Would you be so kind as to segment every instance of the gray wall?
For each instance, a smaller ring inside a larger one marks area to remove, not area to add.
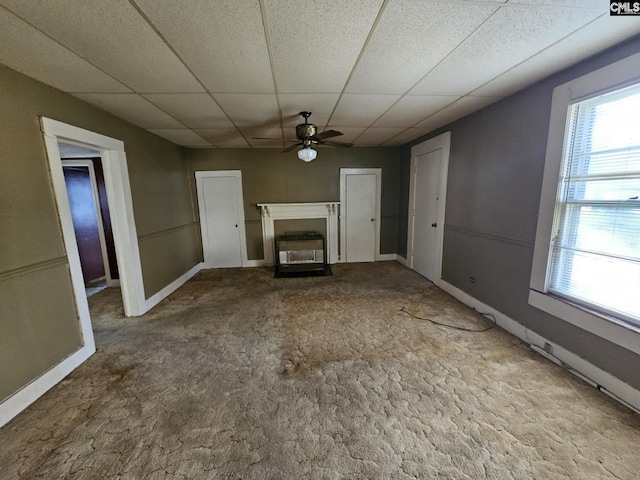
[[[320,148],[317,159],[309,163],[299,160],[295,152],[281,154],[279,149],[189,149],[186,153],[193,182],[195,171],[220,170],[240,170],[242,175],[247,241],[248,259],[255,260],[263,258],[261,223],[260,212],[256,205],[260,203],[282,203],[339,201],[339,168],[382,168],[381,231],[381,253],[396,253],[398,225],[400,220],[398,179],[401,171],[400,148],[395,147],[379,148],[354,148],[349,149],[335,148]]]
[[[124,141],[129,166],[134,212],[139,238],[145,292],[148,297],[170,283],[200,261],[199,232],[192,204],[191,182],[181,148],[72,97],[4,67],[0,66],[0,246],[0,402],[77,350],[81,343],[67,260],[51,184],[43,138],[40,129],[39,116],[45,116]]]
[[[633,353],[528,305],[528,294],[539,202],[545,158],[552,94],[554,87],[640,50],[640,39],[635,39],[556,75],[423,138],[413,144],[451,130],[451,149],[448,182],[443,260],[443,279],[533,330],[635,387],[640,389],[640,358]],[[408,146],[403,149],[405,163],[410,162],[410,150]],[[408,190],[408,181],[404,178],[404,188]],[[472,275],[476,280],[473,285],[469,280]]]

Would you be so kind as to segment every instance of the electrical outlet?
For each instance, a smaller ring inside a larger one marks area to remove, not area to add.
[[[549,354],[553,355],[553,345],[547,342],[545,342],[543,348],[543,350]]]
[[[469,282],[473,284],[475,284],[476,280],[476,278],[472,276],[469,277]]]

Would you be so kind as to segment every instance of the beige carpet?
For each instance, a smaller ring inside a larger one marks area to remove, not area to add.
[[[274,279],[269,269],[205,270],[148,314],[136,319],[124,319],[118,290],[106,289],[90,298],[98,353],[0,431],[0,477],[4,479],[163,479],[167,478],[202,479],[637,479],[640,466],[640,417],[539,355],[498,327],[482,334],[449,330],[398,312],[403,306],[417,315],[476,329],[489,323],[411,271],[395,263],[334,265],[332,277]]]

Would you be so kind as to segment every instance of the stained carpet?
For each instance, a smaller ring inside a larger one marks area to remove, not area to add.
[[[0,431],[0,477],[4,479],[417,479],[636,479],[640,462],[640,417],[542,357],[499,327],[480,334],[451,330],[405,315],[402,307],[419,316],[474,329],[488,325],[488,321],[395,261],[372,264],[336,264],[330,277],[274,279],[271,269],[204,270],[144,317],[125,319],[119,290],[106,289],[89,298],[98,352]]]

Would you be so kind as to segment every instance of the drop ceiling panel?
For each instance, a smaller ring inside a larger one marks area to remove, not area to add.
[[[574,33],[564,38],[548,49],[544,50],[504,73],[472,92],[473,95],[484,96],[492,96],[497,95],[504,96],[514,93],[555,72],[576,63],[587,56],[593,55],[620,42],[640,32],[640,17],[625,16],[621,17],[602,16]],[[599,39],[597,43],[591,42],[595,38]]]
[[[368,127],[373,123],[390,107],[400,98],[400,95],[376,95],[354,94],[345,94],[342,97],[333,115],[330,120],[330,124],[343,125],[354,127]]]
[[[277,105],[276,96],[273,94],[215,94],[214,96],[217,101],[236,126],[241,127],[251,128],[272,127],[280,125],[280,116]]]
[[[339,94],[279,94],[280,107],[282,112],[284,126],[296,126],[297,124],[304,123],[304,119],[298,113],[302,111],[309,111],[313,113],[308,122],[315,123],[320,130],[327,124],[329,117],[339,98]]]
[[[143,128],[150,129],[185,128],[182,124],[159,109],[141,96],[134,94],[104,94],[80,93],[75,96],[97,107]]]
[[[234,129],[196,129],[195,132],[216,146],[225,147],[249,147],[248,143],[242,135],[237,129],[233,128]]]
[[[422,128],[410,128],[405,130],[398,135],[385,142],[382,146],[399,146],[403,145],[420,137],[434,130],[434,127],[424,127]]]
[[[416,125],[416,128],[436,128],[445,125],[498,101],[502,98],[498,97],[477,97],[467,96],[462,98],[440,111]]]
[[[278,147],[283,148],[284,142],[283,144],[282,130],[279,128],[250,128],[241,130],[244,136],[252,147]],[[256,139],[255,137],[260,137],[260,139]]]
[[[575,7],[596,9],[598,8],[602,8],[603,4],[602,0],[509,0],[509,4],[521,4],[525,5],[550,6]]]
[[[346,90],[352,93],[395,93],[404,94],[490,16],[498,7],[494,5],[430,2],[424,1],[400,0],[389,3],[361,60]]]
[[[604,49],[640,34],[640,17],[609,17],[605,0],[182,0],[173,3],[154,0],[61,0],[42,2],[31,0],[0,0],[0,23],[0,63],[74,95],[120,117],[182,145],[238,147],[282,146],[281,140],[250,140],[254,136],[295,137],[294,126],[303,121],[298,112],[308,109],[319,131],[333,128],[346,134],[335,141],[392,145],[411,140],[474,111]]]
[[[372,126],[375,127],[410,127],[433,114],[461,97],[457,96],[404,96],[380,117]]]
[[[432,71],[411,90],[410,94],[433,95],[464,95],[475,89],[574,31],[602,14],[602,10],[578,9],[514,7],[510,8],[504,7],[499,10],[458,48]]]
[[[12,10],[81,56],[90,59],[93,64],[110,74],[135,91],[148,93],[175,92],[193,92],[202,91],[202,87],[138,12],[125,0],[108,1],[58,0],[50,2],[29,2],[22,0],[1,0]]]
[[[144,95],[145,98],[173,117],[177,119],[185,125],[191,128],[233,128],[233,124],[216,103],[208,94],[202,93],[196,94],[148,94]]]
[[[210,92],[221,93],[269,93],[274,92],[273,80],[259,2],[255,0],[186,0],[163,2],[155,0],[137,0],[136,2]]]
[[[204,139],[193,131],[189,129],[150,129],[149,131],[178,145],[186,147],[210,147],[212,146],[210,142]]]
[[[329,126],[326,130],[336,130],[342,133],[344,135],[331,139],[338,142],[347,143],[353,143],[357,137],[359,137],[365,130],[365,128],[359,128],[336,126]]]
[[[364,44],[382,3],[382,0],[324,0],[320,2],[312,0],[295,0],[283,1],[265,0],[267,22],[278,91],[282,93],[338,93],[342,91]]]
[[[354,145],[357,146],[379,146],[405,130],[404,128],[368,128],[355,140]]]
[[[0,30],[2,34],[0,52],[0,62],[8,67],[67,92],[101,92],[118,93],[131,92],[128,88],[95,67],[4,9],[0,8]]]

